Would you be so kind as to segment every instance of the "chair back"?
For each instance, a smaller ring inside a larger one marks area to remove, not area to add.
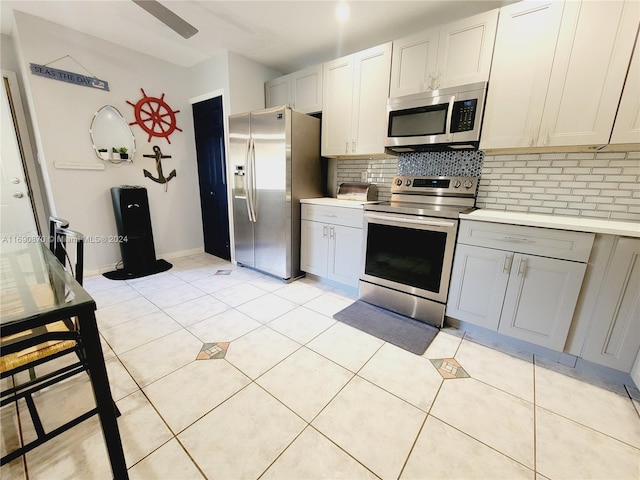
[[[50,216],[49,219],[49,249],[55,254],[55,231],[56,227],[65,228],[69,228],[69,221],[58,217]]]
[[[83,279],[84,237],[82,233],[67,228],[70,223],[65,220],[52,217],[54,220],[50,219],[51,236],[50,245],[50,249],[63,266],[74,275],[75,280],[82,285]],[[71,246],[76,245],[73,252]]]

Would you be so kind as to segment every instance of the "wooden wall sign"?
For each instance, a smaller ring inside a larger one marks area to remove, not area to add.
[[[109,91],[108,82],[94,77],[68,71],[55,68],[49,66],[30,63],[30,69],[32,74],[39,76],[77,85]]]

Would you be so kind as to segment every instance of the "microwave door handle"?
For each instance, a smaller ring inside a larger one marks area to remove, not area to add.
[[[455,99],[455,94],[450,97],[447,114],[446,130],[445,133],[446,137],[446,141],[451,141],[451,132],[452,116]]]

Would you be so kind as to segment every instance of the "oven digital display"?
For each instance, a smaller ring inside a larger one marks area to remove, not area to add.
[[[450,184],[450,179],[430,179],[418,178],[413,180],[413,187],[441,188],[445,188],[445,189],[449,188]]]

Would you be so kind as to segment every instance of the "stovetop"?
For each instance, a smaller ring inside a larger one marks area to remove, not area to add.
[[[478,182],[478,177],[456,177],[396,176],[393,180],[391,191],[391,201],[364,205],[365,211],[372,211],[398,214],[415,215],[448,218],[458,218],[460,214],[474,211]]]
[[[432,205],[427,205],[408,202],[392,201],[390,202],[382,202],[374,204],[364,204],[364,210],[367,211],[400,214],[447,218],[457,218],[464,213],[469,213],[477,209],[472,206]]]

